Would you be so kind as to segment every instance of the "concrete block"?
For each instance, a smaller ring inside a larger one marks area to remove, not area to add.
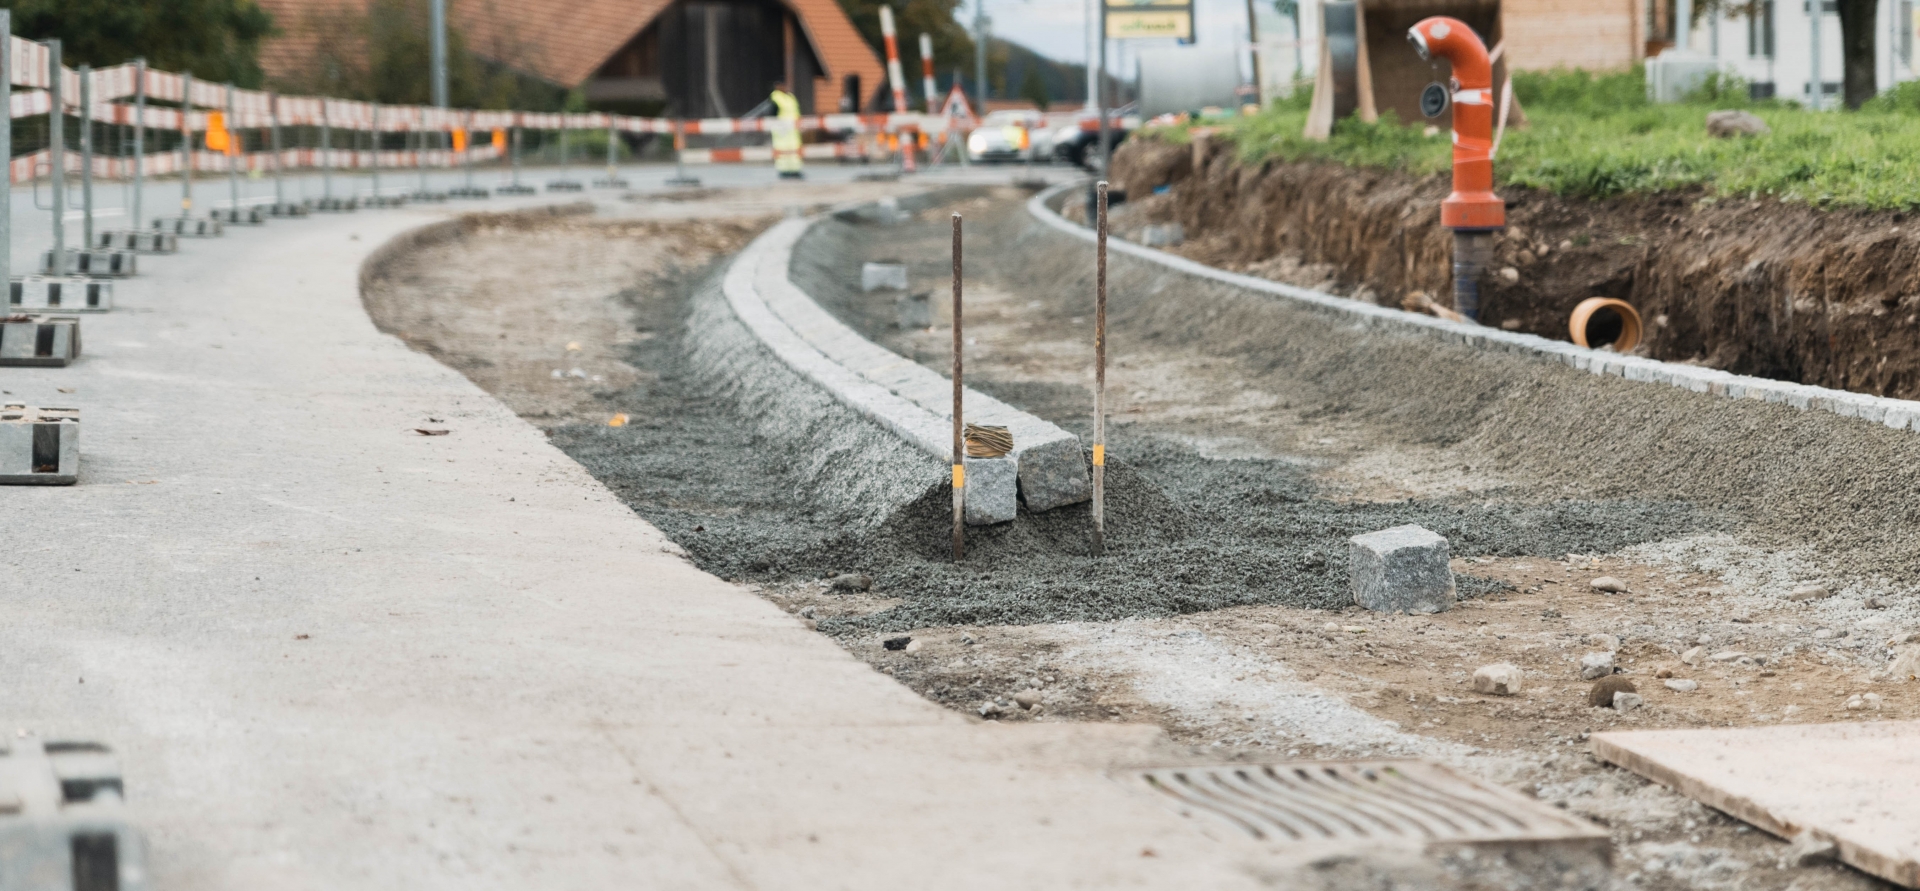
[[[113,230],[96,233],[96,248],[151,253],[175,253],[178,248],[178,236],[169,232],[138,230]]]
[[[209,213],[210,218],[217,220],[226,225],[262,225],[266,223],[268,216],[264,209],[256,206],[232,208],[216,208]]]
[[[118,763],[109,749],[95,743],[41,740],[24,736],[8,741],[0,756],[0,811],[0,863],[7,868],[0,875],[0,889],[7,891],[145,891],[149,886],[142,835],[124,818],[124,785]]]
[[[61,256],[56,258],[51,250],[42,252],[39,273],[43,275],[68,276],[66,275],[125,277],[134,275],[137,268],[137,254],[128,250],[100,249],[78,249],[68,248],[63,251]]]
[[[487,199],[492,197],[492,192],[484,188],[472,186],[461,186],[448,189],[447,196],[452,199],[472,200]]]
[[[1447,539],[1418,525],[1406,525],[1350,538],[1349,559],[1350,579],[1355,603],[1368,610],[1420,614],[1436,613],[1450,609],[1456,600],[1456,585],[1449,565],[1450,555]]]
[[[0,404],[0,485],[70,485],[77,482],[78,462],[79,410],[69,408],[38,408],[19,403]]]
[[[376,195],[368,195],[360,200],[363,207],[383,209],[389,209],[403,207],[407,202],[406,196],[396,195]]]
[[[448,193],[443,191],[423,190],[417,190],[406,195],[408,201],[419,203],[442,203],[448,200]]]
[[[154,230],[182,237],[218,237],[224,235],[224,225],[217,220],[211,219],[197,219],[185,216],[155,219],[153,226]]]
[[[355,197],[342,198],[336,197],[324,197],[314,200],[311,205],[312,212],[336,213],[356,212],[360,206],[360,200]]]
[[[623,178],[613,177],[601,177],[593,180],[592,185],[596,188],[625,189],[629,188],[629,182]]]
[[[287,218],[304,218],[310,215],[311,205],[309,201],[302,200],[297,202],[277,202],[263,206],[269,216]]]
[[[1910,428],[1920,408],[1909,405],[1892,404],[1888,406],[1881,422],[1887,427],[1898,430],[1906,430]]]
[[[498,186],[494,189],[498,194],[523,196],[537,194],[537,190],[534,186],[515,183],[511,183]]]
[[[963,458],[966,470],[965,489],[965,522],[970,525],[988,525],[1012,521],[1016,518],[1018,503],[1018,464],[1010,458],[975,459]]]
[[[546,189],[550,192],[580,192],[584,190],[581,181],[569,179],[556,179],[546,182]]]
[[[1020,492],[1030,511],[1041,512],[1091,499],[1091,487],[1087,457],[1077,436],[1066,436],[1026,445],[1016,442],[1015,457],[1018,463]]]
[[[96,312],[110,310],[112,305],[113,282],[109,280],[71,276],[28,276],[13,278],[10,284],[9,307],[14,311]]]
[[[0,366],[35,366],[58,367],[67,365],[80,354],[80,327],[78,317],[35,315],[11,315],[0,317]]]
[[[903,329],[920,329],[932,327],[935,321],[930,291],[911,294],[902,294],[896,300],[896,326]]]
[[[1518,667],[1508,663],[1499,663],[1481,667],[1473,674],[1473,687],[1476,693],[1505,696],[1517,695],[1522,689],[1523,671]]]
[[[882,289],[906,291],[908,287],[908,275],[906,265],[897,263],[879,263],[869,262],[863,264],[861,274],[861,286],[864,293]]]
[[[1184,242],[1184,227],[1181,223],[1162,224],[1148,225],[1142,230],[1141,243],[1148,247],[1161,247],[1178,246]]]

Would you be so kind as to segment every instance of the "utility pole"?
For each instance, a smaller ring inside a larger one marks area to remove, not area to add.
[[[431,78],[432,100],[435,106],[443,109],[448,107],[446,24],[445,0],[431,0],[430,6]]]
[[[976,8],[974,20],[974,30],[976,42],[976,93],[978,105],[977,114],[984,116],[987,112],[988,83],[987,70],[988,43],[990,39],[989,30],[992,21],[984,13],[984,0],[974,0]]]

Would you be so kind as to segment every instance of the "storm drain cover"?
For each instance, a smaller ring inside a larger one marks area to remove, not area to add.
[[[1138,774],[1139,781],[1184,815],[1222,822],[1259,841],[1283,843],[1394,843],[1419,845],[1530,842],[1607,842],[1604,829],[1516,793],[1462,776],[1437,764],[1419,761],[1356,761],[1231,765],[1150,769]]]

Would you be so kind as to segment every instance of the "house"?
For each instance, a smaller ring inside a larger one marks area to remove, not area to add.
[[[885,68],[834,0],[448,0],[448,18],[474,56],[565,89],[580,89],[594,108],[692,118],[741,116],[765,100],[774,82],[787,81],[806,114],[853,108],[884,85]],[[344,39],[342,23],[367,10],[368,0],[257,0],[275,19],[282,33],[262,45],[261,62],[270,80],[296,81],[320,62],[320,47]]]

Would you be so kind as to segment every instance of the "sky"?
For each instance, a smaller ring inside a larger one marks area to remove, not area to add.
[[[976,4],[983,1],[995,35],[1022,44],[1050,58],[1067,62],[1085,62],[1087,54],[1087,0],[970,0],[956,15],[970,29]],[[1195,0],[1195,31],[1200,45],[1243,47],[1247,41],[1246,0]],[[1263,29],[1279,21],[1270,0],[1255,0],[1256,12],[1261,16]],[[1145,46],[1168,45],[1169,41],[1117,41],[1109,49],[1110,68],[1115,56],[1124,53],[1121,44]]]

